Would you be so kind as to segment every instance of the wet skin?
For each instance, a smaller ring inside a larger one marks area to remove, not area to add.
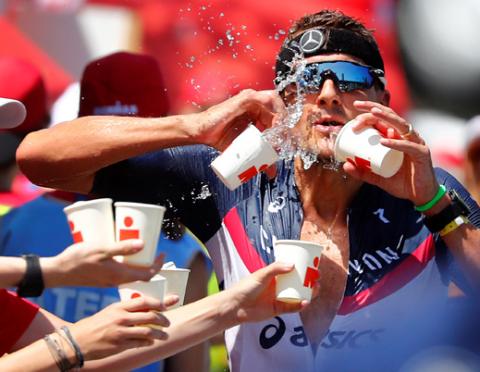
[[[316,296],[309,307],[300,313],[308,337],[313,347],[319,343],[328,330],[343,299],[347,279],[349,255],[349,237],[346,216],[347,206],[361,185],[361,181],[345,177],[342,169],[338,172],[324,169],[320,163],[316,163],[308,170],[304,170],[301,158],[295,160],[295,178],[300,193],[304,215],[304,219],[301,230],[301,240],[322,242],[326,245],[321,258],[319,268],[320,274],[319,285],[316,289]],[[357,90],[349,92],[341,92],[332,80],[327,79],[317,93],[304,95],[303,113],[295,128],[296,134],[302,137],[304,148],[317,154],[319,158],[328,161],[332,160],[335,137],[344,124],[363,112],[354,107],[354,101],[374,101],[384,104],[388,104],[388,94],[373,87],[367,90]],[[350,61],[363,63],[357,59],[343,54],[332,54],[307,58],[307,63],[330,61]],[[296,95],[289,92],[286,99],[293,101]]]

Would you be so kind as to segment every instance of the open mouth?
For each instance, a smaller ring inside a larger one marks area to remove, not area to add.
[[[332,120],[330,121],[324,121],[317,123],[314,124],[317,125],[328,126],[332,127],[339,126],[343,126],[343,123],[336,121]]]
[[[313,123],[313,127],[320,132],[329,134],[330,133],[338,133],[341,129],[343,127],[344,123],[336,120],[330,120],[320,119],[322,120],[318,120]]]

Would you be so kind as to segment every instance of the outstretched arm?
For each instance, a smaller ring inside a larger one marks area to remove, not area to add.
[[[82,320],[74,324],[70,324],[42,309],[37,314],[25,332],[15,344],[9,354],[0,358],[0,370],[5,371],[21,370],[36,371],[58,371],[55,360],[43,338],[47,335],[51,335],[61,348],[70,363],[75,363],[77,358],[73,349],[59,333],[54,332],[67,324],[74,339],[79,346],[88,365],[92,361],[130,349],[152,344],[154,339],[164,339],[168,336],[162,329],[145,327],[144,324],[153,324],[159,327],[167,327],[170,323],[160,311],[165,310],[166,306],[173,304],[178,298],[171,296],[166,299],[164,304],[157,300],[145,297],[113,304],[91,317]],[[105,365],[100,363],[99,367]]]
[[[275,276],[286,273],[292,270],[294,266],[277,262],[259,270],[245,278],[231,288],[203,299],[165,313],[171,324],[166,330],[169,339],[163,340],[156,340],[152,346],[131,350],[104,360],[95,362],[111,368],[132,369],[175,354],[209,338],[216,334],[240,323],[264,320],[286,312],[300,311],[308,305],[307,300],[293,305],[275,300]]]
[[[231,288],[188,305],[163,313],[158,313],[179,299],[171,295],[163,304],[156,300],[144,297],[113,304],[91,317],[82,320],[70,326],[70,330],[88,362],[85,366],[85,370],[97,370],[105,368],[112,370],[129,370],[172,355],[207,339],[225,329],[244,322],[254,322],[270,318],[281,313],[299,311],[308,305],[307,301],[291,304],[275,301],[275,276],[292,270],[294,266],[281,263],[274,263],[248,276]],[[46,350],[43,340],[35,341],[65,324],[61,319],[41,310],[29,328],[13,348],[14,352],[0,359],[0,370],[18,369],[36,371],[46,371],[55,370],[55,362]],[[157,329],[141,326],[145,324],[153,324],[169,328]],[[75,361],[75,355],[64,346],[70,361]],[[41,357],[36,358],[36,353],[42,353]]]
[[[134,254],[143,249],[143,242],[139,240],[127,240],[104,247],[97,247],[82,243],[72,245],[56,256],[40,258],[40,265],[45,287],[70,286],[91,286],[102,287],[115,286],[119,284],[139,280],[149,280],[161,268],[163,261],[163,255],[159,256],[151,266],[145,267],[126,264],[116,261],[113,256]],[[23,258],[15,257],[0,257],[0,288],[14,287],[19,283],[25,274],[26,268],[26,262]]]
[[[148,118],[97,116],[82,117],[50,128],[29,134],[22,143],[17,152],[17,161],[22,171],[35,183],[43,186],[84,193],[88,193],[92,188],[95,172],[102,168],[126,159],[160,149],[177,146],[195,144],[205,144],[222,151],[251,121],[261,129],[271,126],[274,115],[283,109],[283,103],[275,91],[260,91],[246,90],[235,96],[198,114],[181,115],[158,118]]]

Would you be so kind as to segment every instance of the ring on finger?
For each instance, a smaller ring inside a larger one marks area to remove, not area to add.
[[[409,139],[407,138],[414,134],[415,134],[415,132],[412,125],[410,123],[406,124],[408,125],[408,130],[406,133],[399,135],[404,139]]]

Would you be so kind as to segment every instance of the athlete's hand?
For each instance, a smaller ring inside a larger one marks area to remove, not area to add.
[[[424,141],[405,119],[401,117],[390,108],[375,102],[367,101],[354,101],[355,108],[365,112],[356,117],[357,123],[353,129],[357,131],[367,127],[374,127],[386,136],[380,140],[383,145],[404,152],[404,161],[399,171],[393,177],[385,178],[368,171],[359,169],[349,162],[344,163],[344,170],[348,174],[369,183],[376,185],[392,195],[401,198],[410,200],[416,205],[421,205],[432,199],[436,193],[439,186],[434,173],[430,151]]]
[[[86,243],[82,243],[74,244],[70,246],[57,256],[45,258],[41,258],[40,261],[46,287],[65,286],[84,286],[107,287],[114,287],[122,283],[140,280],[147,281],[161,269],[164,255],[159,255],[151,266],[138,266],[120,262],[113,257],[117,256],[130,255],[139,252],[143,247],[143,242],[140,240],[124,240],[126,241],[116,242],[109,246],[93,246]]]
[[[285,107],[283,101],[275,90],[257,91],[251,89],[247,89],[221,103],[211,107],[207,110],[198,114],[197,126],[194,135],[197,141],[215,148],[222,152],[239,134],[245,130],[249,123],[255,124],[260,131],[270,128],[274,123],[277,116],[285,114]]]

